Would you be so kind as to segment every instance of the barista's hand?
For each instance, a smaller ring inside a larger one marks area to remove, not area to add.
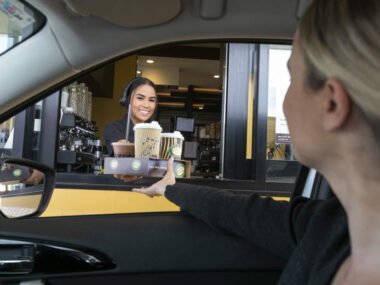
[[[142,178],[142,176],[138,176],[122,175],[114,175],[115,178],[122,180],[127,183],[130,182],[132,182],[138,180]]]
[[[164,196],[166,189],[167,185],[173,185],[176,183],[175,176],[173,168],[173,164],[174,158],[172,157],[168,160],[167,167],[167,171],[165,176],[160,180],[154,184],[146,188],[136,188],[132,189],[132,191],[141,193],[146,195],[152,198],[155,196]]]
[[[44,173],[41,172],[35,169],[33,169],[30,176],[26,179],[22,181],[21,182],[25,184],[32,185],[36,185],[41,184],[43,179],[44,179]]]

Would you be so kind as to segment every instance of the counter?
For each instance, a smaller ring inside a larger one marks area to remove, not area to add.
[[[116,179],[111,175],[75,174],[77,173],[57,173],[56,184],[56,188],[67,189],[81,189],[104,190],[125,191],[137,187],[146,187],[159,180],[159,178],[153,177],[146,177],[134,182],[126,183],[118,179]],[[213,179],[195,178],[185,179],[187,178],[180,179],[176,178],[178,182],[185,183],[209,186],[232,191],[233,192],[240,192],[245,193],[253,191],[263,195],[289,197],[293,191],[294,183],[290,182],[291,183],[266,182],[266,189],[259,189],[254,181],[236,180],[225,180]]]
[[[145,187],[151,185],[160,178],[146,177],[134,182],[127,183],[115,178],[111,175],[99,175],[64,173],[57,173],[55,188],[47,209],[41,217],[84,215],[107,214],[144,213],[151,212],[157,212],[180,211],[179,207],[172,203],[164,197],[159,197],[151,198],[141,194],[130,191],[132,188]],[[267,183],[266,186],[271,185],[271,189],[258,189],[253,181],[224,180],[206,179],[176,179],[182,183],[188,183],[215,187],[219,189],[224,189],[235,193],[246,194],[254,192],[264,196],[271,196],[277,199],[288,200],[293,189],[293,183]],[[25,193],[18,193],[17,198],[11,193],[3,194],[1,198],[3,203],[9,200],[7,203],[11,206],[16,203],[15,208],[36,208],[37,202],[36,198],[40,199],[40,191],[36,193],[30,189]]]

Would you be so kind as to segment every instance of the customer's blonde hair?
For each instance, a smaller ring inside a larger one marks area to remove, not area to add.
[[[315,0],[306,11],[301,20],[299,31],[299,38],[301,47],[304,53],[307,68],[306,85],[313,89],[317,89],[323,86],[326,78],[335,77],[343,83],[351,98],[363,113],[376,133],[380,136],[380,80],[380,0]]]

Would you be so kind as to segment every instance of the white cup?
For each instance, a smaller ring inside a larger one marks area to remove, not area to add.
[[[154,121],[150,123],[140,123],[135,125],[134,128],[135,135],[134,137],[135,143],[134,141],[135,147],[135,157],[140,157],[159,158],[160,148],[160,136],[162,129],[158,122]]]
[[[180,132],[176,131],[173,133],[161,133],[160,154],[160,158],[165,159],[167,159],[172,156],[176,159],[181,159],[182,149],[184,138]]]

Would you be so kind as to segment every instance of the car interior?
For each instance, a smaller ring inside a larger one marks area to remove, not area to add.
[[[143,213],[125,213],[38,217],[47,207],[55,185],[65,185],[49,164],[51,157],[47,157],[44,164],[25,160],[2,160],[0,182],[9,185],[11,180],[8,176],[9,166],[31,171],[35,169],[45,174],[43,181],[39,186],[38,193],[43,193],[33,212],[12,219],[12,213],[6,215],[6,205],[0,203],[0,210],[3,216],[0,220],[0,283],[5,284],[141,284],[192,284],[196,283],[241,284],[276,284],[286,263],[276,254],[235,236],[212,227],[180,210]],[[19,2],[33,10],[33,16],[37,18],[35,30],[19,43],[0,53],[0,123],[53,94],[61,94],[61,89],[76,80],[129,55],[139,53],[143,55],[147,50],[168,45],[214,43],[285,44],[290,45],[300,15],[310,1],[294,0],[287,1],[275,0],[260,1],[246,0],[165,0],[113,1],[91,0],[73,1],[27,0]],[[290,200],[300,196],[316,199],[327,199],[333,194],[326,180],[314,170],[303,166],[298,169],[297,179],[291,186]],[[216,182],[207,179],[200,183],[228,189],[233,182],[224,181]],[[6,10],[5,2],[9,5],[19,1],[0,1],[2,11]],[[239,195],[250,195],[250,191],[232,191]],[[239,68],[235,73],[235,81],[239,81]],[[158,179],[148,179],[144,183],[150,184]],[[81,183],[73,180],[70,185]],[[122,191],[132,187],[123,186]]]

